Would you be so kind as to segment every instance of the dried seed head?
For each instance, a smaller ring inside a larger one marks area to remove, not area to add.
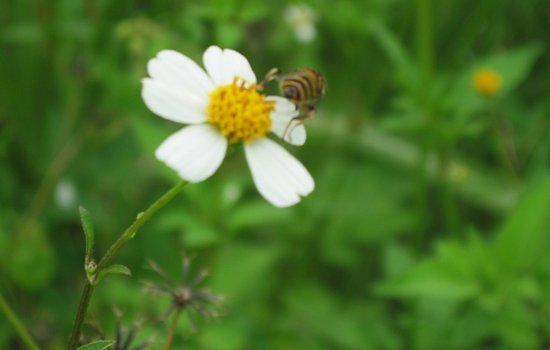
[[[146,291],[154,294],[168,296],[171,300],[170,305],[161,320],[165,320],[174,312],[183,312],[187,315],[192,326],[196,330],[196,324],[195,317],[197,314],[205,320],[210,320],[219,318],[220,314],[219,310],[223,307],[223,296],[215,294],[205,288],[199,288],[208,274],[208,270],[202,270],[192,278],[190,277],[191,259],[188,257],[183,257],[182,262],[181,281],[179,285],[174,282],[155,262],[149,261],[147,267],[161,276],[161,281],[158,282],[144,281]]]

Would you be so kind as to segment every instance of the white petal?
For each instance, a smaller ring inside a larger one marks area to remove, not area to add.
[[[207,99],[210,92],[214,89],[214,85],[204,70],[199,65],[189,58],[178,52],[171,50],[163,50],[157,54],[157,57],[152,59],[148,62],[148,73],[154,80],[174,88],[174,89],[186,91],[194,94],[202,98]]]
[[[300,113],[296,110],[296,106],[288,100],[284,98],[275,96],[267,96],[266,100],[276,101],[276,105],[275,109],[271,114],[272,124],[271,131],[288,143],[299,146],[303,145],[306,140],[306,131],[301,121],[293,119]]]
[[[206,102],[192,94],[189,94],[184,91],[178,91],[164,84],[158,82],[149,78],[142,79],[143,86],[142,91],[142,96],[147,107],[156,114],[166,119],[181,123],[192,124],[203,123],[206,119]]]
[[[306,138],[306,131],[302,121],[289,118],[285,115],[283,115],[272,113],[272,121],[271,132],[275,133],[279,137],[285,141],[293,145],[300,146],[305,144]]]
[[[256,83],[256,77],[252,70],[248,61],[245,57],[236,51],[229,49],[225,49],[223,50],[216,46],[210,46],[205,52],[203,56],[203,63],[214,84],[218,86],[225,85],[232,83],[235,77],[241,78],[250,83]]]
[[[305,196],[312,192],[314,188],[314,182],[311,176],[304,166],[283,148],[275,142],[269,139],[265,138],[263,139],[257,139],[244,145],[246,158],[250,168],[254,182],[258,190],[265,199],[275,206],[280,207],[285,207],[293,205],[300,201],[300,196]]]
[[[275,111],[278,112],[287,113],[293,115],[291,116],[295,116],[299,113],[298,112],[296,105],[286,98],[279,96],[274,96],[270,95],[265,97],[266,102],[267,101],[273,101],[276,103],[275,107]]]
[[[203,53],[203,64],[214,84],[218,86],[228,84],[223,82],[223,56],[224,56],[223,52],[219,47],[215,46],[211,46]]]
[[[202,181],[214,174],[221,164],[224,158],[228,144],[227,140],[216,128],[209,124],[201,124],[186,127],[168,137],[156,150],[156,157],[178,172],[179,176],[188,181],[193,183]]]
[[[256,77],[247,59],[243,55],[236,51],[231,49],[224,49],[224,59],[225,63],[224,70],[225,70],[226,79],[229,79],[231,83],[234,77],[238,77],[243,79],[250,83],[256,83]]]

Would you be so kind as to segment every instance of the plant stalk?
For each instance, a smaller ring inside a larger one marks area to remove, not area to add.
[[[132,239],[139,229],[160,209],[178,194],[188,182],[186,181],[181,181],[173,187],[148,208],[145,212],[140,213],[132,225],[126,229],[124,233],[119,238],[109,249],[107,252],[99,262],[96,269],[97,272],[106,267],[113,259],[122,247],[131,239]]]
[[[419,252],[423,251],[429,224],[428,194],[429,186],[428,175],[426,171],[426,164],[428,161],[428,151],[433,148],[435,135],[434,131],[437,121],[431,110],[429,94],[434,62],[433,55],[433,40],[431,30],[432,26],[431,21],[430,0],[416,0],[416,26],[417,58],[421,71],[421,79],[417,97],[419,105],[424,115],[424,127],[426,136],[421,141],[421,152],[418,161],[418,184],[419,188],[418,195],[418,203],[420,222],[416,239],[416,245]]]
[[[97,277],[102,270],[107,267],[121,249],[129,240],[133,238],[139,229],[160,209],[176,196],[188,182],[186,181],[181,181],[163,195],[145,211],[139,214],[134,222],[122,234],[109,249],[99,262],[94,273],[94,277]],[[79,306],[71,334],[68,347],[69,350],[74,350],[77,348],[83,323],[94,287],[89,280],[87,280],[80,301]]]
[[[166,342],[163,348],[163,350],[168,350],[171,348],[176,331],[179,320],[182,310],[181,308],[177,308],[177,310],[173,318],[172,323],[168,331],[167,338]]]
[[[77,313],[73,328],[69,342],[68,349],[73,350],[77,348],[84,320],[91,296],[93,291],[93,287],[88,280],[87,280],[81,296]]]
[[[1,312],[5,315],[8,321],[12,326],[15,330],[19,336],[21,340],[26,346],[30,350],[41,350],[38,346],[34,341],[26,328],[18,318],[12,310],[0,292],[0,308]]]

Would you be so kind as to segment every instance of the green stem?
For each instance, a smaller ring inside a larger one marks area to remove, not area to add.
[[[102,259],[99,262],[96,269],[96,273],[107,266],[126,243],[128,241],[133,238],[139,229],[160,209],[177,195],[187,183],[187,181],[181,181],[173,187],[148,208],[145,212],[139,213],[135,222],[129,227],[126,230],[119,238],[109,249]]]
[[[91,296],[93,289],[93,287],[88,280],[86,283],[82,293],[76,317],[71,335],[69,342],[68,349],[72,350],[77,348],[84,320]]]
[[[171,347],[173,342],[174,336],[176,332],[179,319],[182,310],[181,308],[177,308],[177,310],[172,321],[172,323],[168,332],[166,342],[163,348],[163,350],[169,350]]]
[[[417,0],[417,31],[418,57],[422,72],[422,76],[424,85],[428,84],[433,72],[434,64],[434,56],[432,30],[432,24],[430,0]]]
[[[518,175],[518,163],[519,163],[516,150],[512,138],[509,133],[503,120],[495,110],[490,106],[492,110],[489,112],[492,122],[492,132],[493,132],[501,163],[515,179]]]
[[[29,350],[38,350],[40,349],[34,341],[30,335],[28,331],[15,314],[11,309],[5,300],[2,294],[0,292],[0,309],[4,314],[10,323],[16,331],[20,338]]]
[[[120,250],[129,240],[133,238],[139,229],[160,209],[177,195],[187,183],[186,181],[181,181],[173,187],[149,207],[146,211],[139,214],[134,222],[131,226],[127,228],[124,232],[110,248],[99,262],[94,272],[94,276],[98,276],[101,271],[106,268]],[[71,334],[68,349],[73,350],[77,348],[82,327],[92,293],[94,288],[88,279],[83,290],[79,306]]]
[[[445,221],[445,226],[450,235],[455,235],[458,230],[458,219],[456,206],[452,191],[452,185],[449,179],[449,155],[451,147],[450,143],[445,137],[441,137],[442,122],[440,117],[433,109],[429,94],[431,93],[431,80],[434,73],[436,63],[434,52],[433,24],[431,0],[417,0],[417,28],[418,50],[418,57],[422,72],[422,80],[420,100],[421,105],[426,115],[426,129],[428,136],[428,141],[424,143],[423,153],[427,153],[432,147],[435,148],[438,166],[438,186],[439,198],[442,204],[443,213]],[[424,178],[422,183],[427,184],[427,178]],[[423,204],[427,204],[427,200],[424,197]],[[422,173],[421,176],[426,177],[426,173]],[[425,192],[424,196],[428,196]]]
[[[429,158],[428,156],[429,146],[431,142],[428,137],[420,142],[421,143],[418,154],[416,168],[417,174],[418,196],[416,205],[418,209],[417,216],[419,220],[417,227],[418,231],[415,238],[415,246],[418,253],[422,253],[424,249],[425,239],[429,226],[428,193],[429,188],[428,165]]]
[[[423,250],[427,232],[429,225],[428,193],[429,187],[428,175],[426,171],[426,165],[429,160],[428,157],[429,150],[434,146],[434,140],[436,137],[436,119],[432,113],[429,99],[430,85],[434,62],[433,55],[433,42],[431,30],[431,21],[430,0],[417,0],[416,26],[417,44],[417,59],[421,68],[421,78],[417,96],[419,105],[423,111],[424,115],[424,126],[426,135],[421,142],[421,151],[418,161],[419,196],[418,202],[420,222],[416,239],[416,245],[419,252]]]
[[[439,193],[442,204],[447,233],[447,234],[458,238],[459,230],[459,223],[458,212],[452,188],[452,181],[450,177],[450,153],[447,140],[443,140],[439,142],[437,151],[439,179]]]

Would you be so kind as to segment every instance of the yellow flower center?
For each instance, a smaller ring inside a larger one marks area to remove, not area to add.
[[[234,83],[218,87],[209,95],[210,101],[207,107],[207,121],[217,127],[223,135],[227,137],[230,143],[247,142],[255,138],[264,137],[271,127],[271,121],[270,114],[275,107],[275,101],[266,101],[263,95],[257,92],[255,84],[247,84],[241,79],[235,78]]]
[[[491,96],[495,94],[500,88],[502,83],[502,79],[500,74],[498,71],[488,68],[482,68],[475,72],[473,79],[473,84],[475,89],[481,94],[487,96]]]

